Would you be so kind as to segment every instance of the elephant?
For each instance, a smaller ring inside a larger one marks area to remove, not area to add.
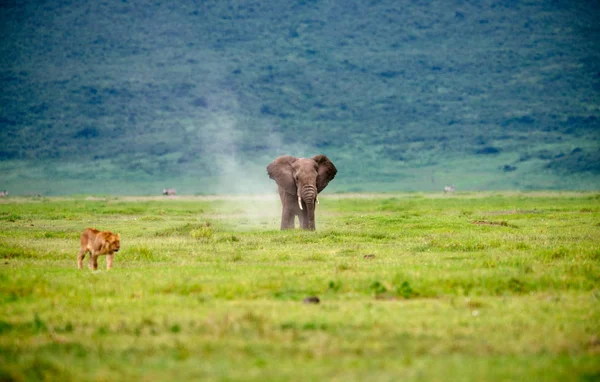
[[[298,158],[291,156],[281,156],[277,158],[267,166],[268,176],[277,183],[282,206],[281,230],[295,228],[295,218],[297,214],[302,229],[315,230],[315,208],[318,203],[318,195],[336,175],[337,170],[333,163],[324,155],[320,154],[311,158]]]

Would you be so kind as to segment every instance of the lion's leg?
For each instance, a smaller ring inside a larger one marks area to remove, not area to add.
[[[92,252],[90,255],[89,262],[89,268],[92,270],[96,270],[98,266],[97,259],[98,259],[98,255]]]
[[[112,269],[114,254],[107,254],[106,257],[107,270],[108,270]]]
[[[83,267],[83,261],[87,252],[88,251],[84,248],[82,248],[79,253],[78,256],[78,269],[82,269]]]

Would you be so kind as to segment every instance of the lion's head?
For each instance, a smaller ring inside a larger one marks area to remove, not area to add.
[[[106,240],[104,245],[105,251],[109,253],[118,252],[120,248],[120,234],[113,234],[109,232],[106,232],[105,239]]]

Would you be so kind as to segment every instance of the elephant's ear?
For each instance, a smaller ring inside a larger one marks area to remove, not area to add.
[[[336,175],[337,170],[333,163],[324,155],[320,154],[312,158],[318,165],[317,188],[317,192],[320,193]]]
[[[277,158],[267,166],[267,171],[270,178],[276,181],[277,184],[281,187],[288,193],[293,195],[297,195],[297,190],[295,180],[293,174],[293,170],[292,165],[298,158],[291,156],[281,156]]]

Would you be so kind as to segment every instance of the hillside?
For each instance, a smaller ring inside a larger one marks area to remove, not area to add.
[[[274,185],[265,174],[265,166],[279,154],[310,156],[323,152],[332,159],[340,171],[328,191],[385,191],[440,190],[446,184],[455,184],[458,190],[512,189],[599,189],[600,175],[600,7],[597,2],[515,1],[310,1],[141,2],[124,0],[96,2],[50,1],[2,6],[0,121],[0,187],[15,193],[69,194],[76,193],[157,194],[164,187],[176,187],[182,194],[273,191]]]

